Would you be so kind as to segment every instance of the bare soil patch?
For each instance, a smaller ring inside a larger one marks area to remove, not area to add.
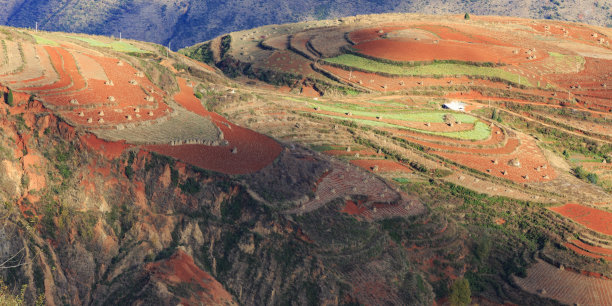
[[[583,225],[595,231],[608,235],[612,235],[612,213],[591,207],[571,203],[557,207],[551,207],[550,209]]]

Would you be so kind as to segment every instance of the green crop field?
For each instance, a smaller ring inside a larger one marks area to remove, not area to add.
[[[36,35],[31,34],[33,35],[32,36],[36,41],[37,44],[49,45],[53,46],[57,46],[60,45],[56,42],[52,40]]]
[[[365,119],[349,118],[341,116],[318,114],[314,114],[318,116],[335,119],[354,122],[359,124],[376,127],[384,127],[404,130],[408,130],[421,133],[446,137],[455,139],[468,140],[483,140],[488,138],[491,132],[489,127],[485,124],[479,121],[475,122],[474,129],[466,131],[448,132],[437,132],[411,128],[383,122]]]
[[[110,43],[101,42],[101,41],[91,38],[80,37],[74,36],[67,36],[70,38],[76,39],[87,43],[91,46],[98,47],[110,48],[116,51],[128,53],[128,52],[139,53],[147,53],[147,51],[142,50],[126,42],[122,41],[114,41]]]
[[[377,108],[376,111],[371,111],[372,109],[361,106],[351,105],[346,105],[338,103],[332,105],[320,103],[315,103],[311,102],[313,108],[316,106],[322,110],[340,113],[342,114],[351,111],[353,115],[375,118],[378,116],[382,116],[387,119],[400,120],[414,122],[423,122],[440,123],[444,122],[444,115],[447,114],[452,113],[454,118],[464,123],[473,123],[477,122],[477,118],[463,113],[447,112],[435,111],[437,112],[415,112],[392,110],[381,108]]]
[[[375,73],[384,73],[402,76],[441,76],[439,77],[460,75],[467,76],[475,76],[497,78],[515,83],[519,83],[519,75],[498,68],[488,67],[481,67],[467,64],[439,63],[427,64],[422,66],[404,67],[397,65],[381,62],[350,54],[344,54],[336,57],[325,59],[326,62],[354,68]],[[527,86],[532,86],[528,81],[523,78],[520,83]]]

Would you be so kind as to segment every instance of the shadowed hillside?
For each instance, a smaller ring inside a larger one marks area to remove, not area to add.
[[[612,24],[610,8],[610,1],[511,1],[503,0],[483,1],[467,0],[444,1],[432,0],[404,1],[298,1],[220,1],[164,0],[145,1],[139,0],[63,1],[5,0],[1,3],[6,9],[0,11],[0,23],[8,25],[33,28],[37,21],[42,29],[48,30],[119,36],[120,31],[124,37],[165,44],[171,43],[173,49],[181,48],[228,32],[246,29],[268,24],[277,24],[300,21],[337,18],[359,14],[372,14],[389,12],[435,14],[461,14],[467,12],[479,15],[496,15],[543,19],[555,19],[582,22],[603,26]]]

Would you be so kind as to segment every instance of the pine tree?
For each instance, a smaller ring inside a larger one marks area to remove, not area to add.
[[[466,20],[470,20],[470,16],[469,13],[465,13],[464,18]]]

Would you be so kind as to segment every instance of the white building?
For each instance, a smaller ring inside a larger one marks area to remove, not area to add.
[[[443,108],[458,111],[465,111],[465,103],[459,101],[453,100],[452,102],[446,103],[442,105]]]

